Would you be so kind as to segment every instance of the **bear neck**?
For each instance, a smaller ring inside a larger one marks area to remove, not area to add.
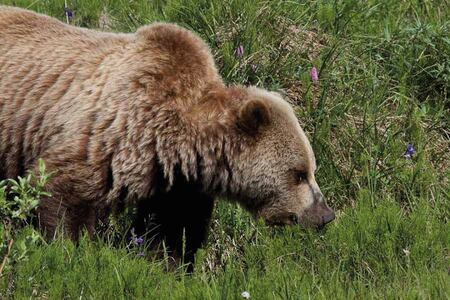
[[[177,179],[177,176],[183,176],[183,180],[189,183],[200,186],[203,192],[216,196],[233,194],[233,188],[238,185],[234,181],[233,170],[233,155],[239,152],[243,145],[243,141],[234,133],[234,129],[218,126],[214,128],[208,127],[201,130],[197,128],[185,124],[174,131],[169,127],[165,133],[157,135],[156,148],[156,156],[163,172],[167,188],[170,189]]]
[[[155,133],[156,141],[156,156],[162,170],[168,190],[172,187],[178,176],[183,176],[183,180],[201,187],[203,192],[215,196],[232,197],[239,194],[240,184],[232,170],[238,169],[233,166],[235,156],[243,150],[248,142],[237,130],[235,120],[242,90],[235,88],[227,88],[221,85],[208,93],[194,105],[184,110],[178,107],[162,108],[158,118],[164,122],[157,121],[156,124],[165,124],[159,127]]]

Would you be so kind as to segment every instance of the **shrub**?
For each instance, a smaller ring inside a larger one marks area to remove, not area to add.
[[[44,187],[50,177],[46,172],[44,162],[40,159],[38,164],[39,174],[36,176],[30,172],[26,177],[20,177],[16,180],[12,179],[5,180],[0,182],[0,256],[1,254],[0,277],[7,266],[7,265],[27,258],[29,246],[42,240],[40,234],[33,229],[25,227],[33,222],[34,213],[39,203],[40,198],[44,196],[50,196],[49,193],[45,192]]]

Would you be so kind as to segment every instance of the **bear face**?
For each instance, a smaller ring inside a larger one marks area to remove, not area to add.
[[[268,224],[279,225],[300,223],[306,227],[320,228],[335,218],[334,212],[327,206],[322,193],[315,179],[316,164],[313,150],[294,113],[292,107],[277,94],[254,88],[248,88],[248,100],[241,109],[238,118],[238,125],[244,133],[254,137],[253,144],[236,158],[236,175],[241,178],[242,185],[239,197],[243,206],[256,215],[264,218]]]

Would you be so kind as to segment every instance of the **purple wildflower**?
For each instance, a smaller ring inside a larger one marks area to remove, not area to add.
[[[312,67],[311,71],[310,72],[311,79],[314,83],[318,81],[318,72],[316,68],[317,67]]]
[[[244,48],[241,44],[235,51],[235,56],[239,59],[241,59],[244,55]]]
[[[64,9],[64,10],[66,17],[68,23],[72,21],[73,17],[73,11],[69,8],[66,6]]]
[[[257,69],[257,65],[255,64],[251,64],[251,69],[253,73],[256,73]]]
[[[135,237],[134,240],[134,244],[137,246],[141,246],[143,244],[144,240],[142,237]]]
[[[146,254],[142,251],[143,252],[140,252],[136,255],[139,257],[144,257],[145,255]]]
[[[411,159],[416,152],[416,151],[413,146],[412,144],[408,144],[405,152],[403,156],[407,159]]]

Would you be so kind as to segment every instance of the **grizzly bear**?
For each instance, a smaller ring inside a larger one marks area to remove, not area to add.
[[[43,159],[48,169],[55,172],[46,187],[52,196],[41,200],[38,210],[39,224],[51,236],[61,221],[66,231],[76,240],[83,227],[92,235],[97,222],[125,206],[136,208],[135,232],[140,235],[149,230],[176,256],[183,251],[190,262],[205,238],[216,197],[236,201],[256,217],[261,217],[269,224],[301,224],[308,227],[320,227],[334,219],[334,213],[327,205],[314,177],[316,166],[313,151],[291,107],[279,94],[252,87],[226,86],[218,73],[209,48],[196,34],[175,25],[158,23],[142,27],[133,34],[106,33],[69,26],[55,19],[22,9],[0,6],[0,179],[13,178],[35,170],[38,158]]]

